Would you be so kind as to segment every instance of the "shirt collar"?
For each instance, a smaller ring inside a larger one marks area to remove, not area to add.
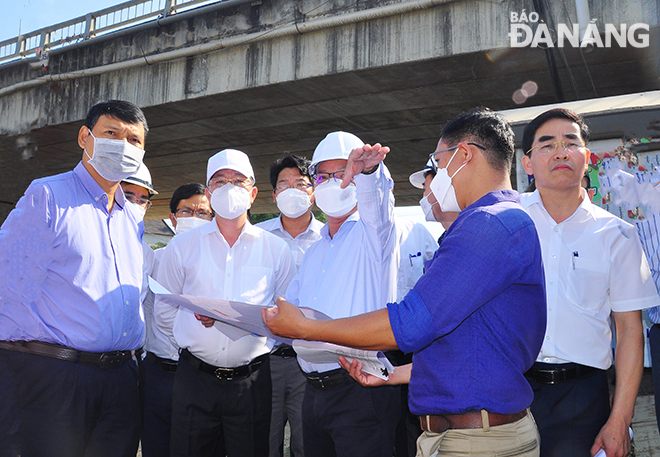
[[[316,219],[312,213],[311,220],[307,227],[299,236],[309,232],[313,232],[319,234],[323,228],[324,224]],[[273,228],[282,232],[283,233],[289,233],[283,228],[282,221],[282,216],[277,217]]]
[[[238,238],[239,242],[242,237],[247,236],[255,238],[258,238],[261,232],[261,231],[254,226],[247,220]],[[198,228],[197,228],[202,236],[217,232],[221,237],[222,235],[216,222],[214,218],[210,224],[203,224]]]
[[[93,199],[97,202],[103,201],[103,197],[106,193],[92,176],[81,161],[77,165],[74,169],[73,172],[79,179],[83,186]],[[123,209],[125,205],[125,197],[121,185],[118,185],[117,190],[115,193],[115,202]]]
[[[490,206],[493,204],[500,202],[512,202],[520,204],[520,195],[517,191],[505,189],[506,190],[498,190],[490,192],[483,196],[475,202],[468,206],[463,211],[474,208],[485,206]]]
[[[571,219],[580,212],[584,212],[593,219],[596,220],[595,209],[595,205],[589,200],[587,192],[584,188],[580,188],[582,199],[582,201],[578,207],[575,211],[567,220]],[[544,206],[538,190],[537,188],[529,197],[529,206],[536,205],[540,205],[543,210],[547,213],[547,211]]]
[[[359,220],[359,211],[356,211],[348,217],[340,227],[335,236],[339,235],[343,231],[348,229],[348,226],[353,224]],[[322,237],[328,240],[332,240],[329,234],[329,226],[327,222],[320,230],[319,233]]]

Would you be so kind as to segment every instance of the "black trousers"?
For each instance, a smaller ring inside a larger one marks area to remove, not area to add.
[[[322,391],[317,390],[307,382],[303,404],[303,438],[305,457],[393,457],[396,429],[400,414],[400,390],[398,386],[364,387],[351,380],[349,384]]]
[[[530,381],[534,394],[531,410],[537,423],[541,439],[541,457],[589,457],[591,448],[598,433],[609,417],[610,411],[607,375],[605,371],[598,371],[590,376],[554,385],[541,384]]]
[[[0,455],[28,457],[34,456],[65,457],[118,456],[135,457],[139,443],[141,424],[137,363],[132,360],[117,368],[105,369],[91,365],[64,361],[49,357],[4,350],[0,350],[0,430]]]
[[[175,371],[166,371],[148,358],[144,358],[143,363],[145,373],[144,396],[144,409],[143,430],[141,442],[142,457],[168,457],[170,452],[170,432],[172,416],[172,402],[174,386]]]
[[[268,449],[271,409],[271,398],[272,392],[269,361],[267,356],[258,370],[248,377],[229,381],[219,379],[192,366],[182,357],[179,362],[175,377],[172,416],[171,443],[171,456],[210,457],[263,457],[268,456]]]

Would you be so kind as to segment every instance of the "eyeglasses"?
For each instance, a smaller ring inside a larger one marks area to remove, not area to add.
[[[176,218],[182,217],[183,218],[192,217],[196,217],[202,219],[208,220],[212,220],[213,214],[203,210],[199,210],[195,211],[189,208],[180,208],[175,211]]]
[[[227,184],[232,184],[239,187],[243,187],[247,188],[249,182],[251,184],[250,178],[232,178],[218,177],[216,178],[212,178],[209,183],[209,188],[215,189],[223,186]]]
[[[334,178],[336,180],[343,180],[345,175],[345,169],[330,173],[322,172],[315,173],[313,176],[314,181],[314,185],[317,186],[330,179],[330,178]]]
[[[562,140],[558,141],[547,143],[530,148],[524,155],[529,155],[533,150],[538,149],[539,154],[551,154],[561,147],[565,151],[574,153],[585,147],[585,143],[577,140],[571,140],[567,141]]]
[[[293,185],[289,184],[283,184],[276,187],[275,188],[275,192],[278,193],[288,189],[293,188],[300,190],[305,191],[310,187],[312,186],[312,184],[307,182],[302,181],[294,184]]]
[[[152,203],[149,199],[147,199],[140,197],[133,192],[129,191],[124,191],[124,194],[127,200],[132,203],[137,204],[143,207],[147,210],[151,207]]]
[[[438,168],[438,163],[436,159],[436,154],[452,150],[456,150],[459,146],[455,146],[441,150],[433,152],[429,155],[433,170],[437,172]],[[485,147],[476,143],[470,142],[466,144],[471,145],[477,147],[485,151],[486,149]]]

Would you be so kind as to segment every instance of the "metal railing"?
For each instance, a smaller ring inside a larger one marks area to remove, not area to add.
[[[167,17],[203,3],[208,4],[215,3],[226,0],[131,0],[117,5],[51,26],[47,27],[0,42],[0,64],[7,61],[35,56],[42,59],[46,59],[49,50],[92,38],[104,33],[108,33],[138,22],[145,22],[151,18],[160,17]]]

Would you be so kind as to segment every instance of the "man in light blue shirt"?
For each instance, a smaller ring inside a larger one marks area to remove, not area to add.
[[[316,309],[334,318],[348,317],[382,308],[396,297],[398,257],[395,253],[399,249],[394,222],[394,198],[391,191],[393,182],[387,169],[382,162],[389,151],[387,147],[365,145],[358,137],[346,132],[332,132],[315,149],[310,170],[313,178],[316,204],[328,216],[328,223],[321,229],[321,238],[307,250],[298,274],[287,290],[287,299],[294,304]],[[393,453],[395,432],[400,412],[400,391],[398,386],[385,386],[369,390],[354,382],[337,364],[310,364],[299,358],[299,362],[308,379],[303,404],[303,436],[305,457],[324,456],[376,456],[391,457]]]
[[[78,134],[78,144],[83,150],[82,160],[73,171],[33,181],[0,229],[0,350],[0,429],[0,446],[7,455],[94,456],[136,456],[140,432],[140,412],[136,352],[144,343],[144,323],[140,311],[140,289],[142,282],[142,216],[137,205],[128,201],[119,185],[120,181],[134,174],[141,165],[148,126],[142,111],[130,102],[109,101],[93,106]]]

